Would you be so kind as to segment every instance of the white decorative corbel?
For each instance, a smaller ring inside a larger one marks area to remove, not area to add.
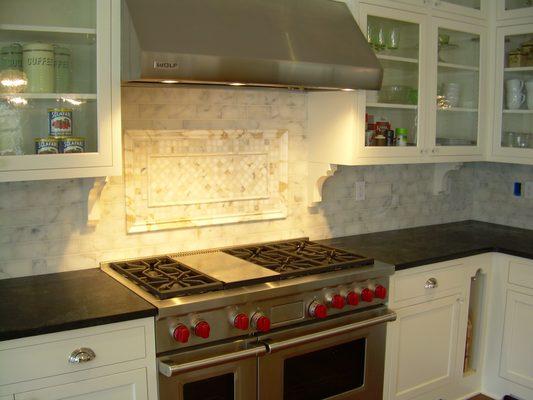
[[[96,226],[100,220],[100,197],[103,189],[108,181],[108,177],[98,177],[91,180],[89,179],[85,180],[84,184],[88,193],[87,196],[87,226],[92,227]]]
[[[308,165],[308,206],[310,207],[315,206],[322,201],[322,191],[324,182],[330,177],[332,176],[337,169],[337,165],[333,164],[325,163],[321,163],[310,162]]]
[[[434,168],[433,191],[433,195],[445,194],[450,193],[451,185],[449,177],[449,173],[453,171],[458,170],[463,166],[463,162],[457,163],[441,163],[435,164]]]

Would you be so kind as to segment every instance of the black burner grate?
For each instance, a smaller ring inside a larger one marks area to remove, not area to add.
[[[160,299],[164,299],[209,291],[223,289],[223,283],[170,258],[163,255],[163,257],[158,257],[110,263],[110,267]]]
[[[292,241],[277,242],[254,246],[248,246],[236,248],[232,248],[224,250],[227,254],[249,261],[279,273],[286,277],[298,276],[368,265],[373,264],[373,259],[306,240],[294,240]]]

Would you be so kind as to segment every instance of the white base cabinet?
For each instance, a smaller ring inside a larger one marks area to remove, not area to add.
[[[142,319],[36,336],[0,342],[0,400],[57,400],[61,399],[94,400],[98,399],[113,400],[157,400],[157,376],[155,352],[154,318]],[[85,355],[85,360],[77,363],[72,359],[81,349]]]
[[[486,292],[481,296],[474,295],[470,301],[472,277],[482,273],[489,276],[491,268],[491,254],[476,256],[429,265],[397,272],[390,280],[390,307],[397,312],[398,317],[396,321],[388,325],[384,399],[389,400],[453,400],[464,399],[480,392],[483,356],[482,351],[471,352],[474,359],[468,371],[464,371],[468,321],[472,319],[472,313],[478,313],[476,321],[485,322],[487,310],[486,304],[487,296]],[[471,347],[480,348],[484,345],[484,329],[480,326],[476,331],[476,338],[472,342]]]

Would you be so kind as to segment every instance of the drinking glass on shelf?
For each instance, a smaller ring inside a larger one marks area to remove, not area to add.
[[[399,48],[400,34],[399,28],[400,27],[392,25],[388,31],[387,37],[387,41],[386,45],[388,49],[394,50]]]

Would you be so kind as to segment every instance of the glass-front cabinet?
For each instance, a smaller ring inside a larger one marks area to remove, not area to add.
[[[455,13],[461,15],[481,18],[487,16],[487,8],[488,2],[493,0],[434,0],[434,7],[440,10]]]
[[[361,5],[361,20],[365,26],[361,28],[366,30],[369,45],[373,48],[383,68],[384,74],[382,89],[378,91],[366,91],[366,115],[364,139],[360,141],[363,154],[371,156],[417,156],[422,150],[422,142],[419,130],[424,123],[421,105],[424,101],[421,89],[421,70],[425,49],[423,43],[424,16],[370,5]]]
[[[0,0],[0,181],[42,179],[105,175],[115,173],[120,166],[120,78],[117,72],[119,68],[119,20],[120,2],[116,0]]]
[[[480,109],[485,103],[484,85],[479,84],[484,81],[484,64],[482,60],[484,41],[484,28],[473,26],[438,18],[432,18],[433,31],[431,36],[433,43],[432,49],[433,69],[434,73],[430,73],[431,95],[431,119],[429,131],[431,152],[436,155],[454,155],[481,154],[481,144],[484,119]]]
[[[495,92],[496,109],[494,127],[495,131],[494,135],[493,148],[495,155],[514,157],[533,157],[533,28],[531,24],[525,24],[509,27],[502,27],[497,30],[497,54]]]
[[[533,0],[494,0],[498,2],[498,18],[518,18],[522,17],[533,16]]]

